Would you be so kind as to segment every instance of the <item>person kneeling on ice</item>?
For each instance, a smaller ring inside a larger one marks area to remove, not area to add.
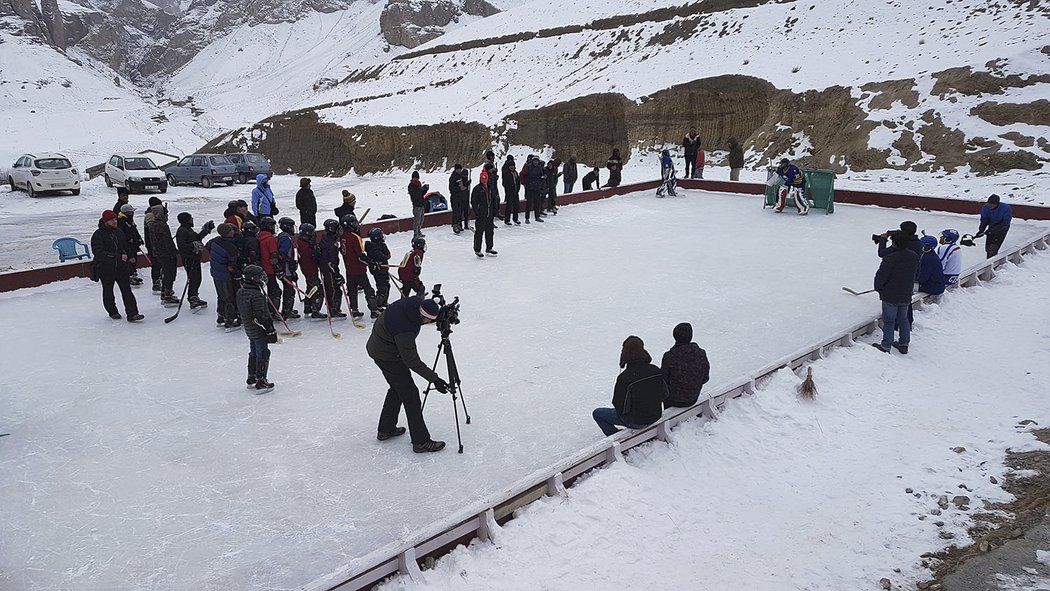
[[[936,251],[937,239],[932,236],[924,236],[920,239],[923,249],[923,254],[920,260],[917,280],[919,291],[934,296],[933,301],[937,301],[945,289],[946,285],[945,277],[940,259]]]
[[[888,354],[894,346],[903,354],[907,354],[910,341],[911,324],[908,315],[919,259],[913,251],[907,248],[907,236],[900,232],[893,232],[890,236],[893,248],[892,252],[883,257],[882,262],[874,278],[874,289],[879,293],[882,304],[883,334],[881,343],[873,343],[872,346]],[[896,343],[893,339],[895,326],[900,329],[900,339]]]
[[[661,366],[669,393],[668,399],[664,403],[665,408],[678,407],[685,408],[696,404],[704,384],[709,381],[710,365],[705,351],[692,341],[693,331],[690,323],[680,323],[673,330],[675,345],[663,355]]]
[[[805,194],[805,183],[804,176],[798,167],[791,163],[788,159],[784,158],[780,161],[780,165],[776,171],[784,185],[778,189],[775,212],[779,213],[783,211],[788,197],[792,197],[799,215],[807,215],[809,206]]]
[[[402,405],[408,422],[413,451],[419,453],[439,451],[445,447],[445,442],[432,440],[424,420],[418,389],[410,372],[415,372],[434,386],[437,391],[443,394],[448,392],[448,384],[420,359],[415,342],[422,326],[431,323],[437,318],[440,308],[436,301],[413,295],[394,302],[376,320],[365,350],[382,372],[389,386],[378,423],[377,439],[383,441],[402,435],[407,429],[396,425]]]
[[[236,296],[237,306],[250,347],[248,359],[248,368],[247,387],[260,393],[272,390],[276,385],[267,380],[270,355],[268,344],[278,342],[278,336],[273,324],[264,286],[267,277],[261,266],[248,264],[243,271],[244,284]]]
[[[946,229],[941,232],[939,242],[940,246],[937,249],[937,253],[940,260],[947,285],[955,285],[962,268],[962,263],[961,246],[957,245],[960,238],[959,231],[952,229]]]
[[[676,196],[675,186],[676,188],[675,171],[673,161],[668,150],[663,150],[660,160],[661,166],[661,177],[663,182],[657,190],[656,197],[663,197],[665,193],[671,196]]]
[[[660,369],[651,363],[652,359],[644,347],[643,341],[638,336],[629,336],[623,343],[619,364],[623,370],[617,378],[612,399],[613,408],[597,408],[592,413],[593,418],[606,436],[612,435],[619,431],[618,426],[634,429],[643,428],[659,420],[662,414],[662,404],[669,396],[663,373]]]

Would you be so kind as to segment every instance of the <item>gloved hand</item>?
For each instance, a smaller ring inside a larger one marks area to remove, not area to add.
[[[342,287],[345,283],[345,279],[340,275],[335,275],[333,278],[333,282],[335,286],[340,287]]]
[[[369,262],[368,267],[370,272],[374,274],[379,274],[381,271],[381,267],[379,263],[372,261],[374,262]]]
[[[272,330],[266,334],[266,342],[270,344],[278,343],[278,333],[274,330]]]
[[[200,241],[195,241],[192,243],[192,247],[195,254],[200,254],[204,248],[204,244]]]
[[[420,267],[416,267],[414,270],[414,274],[417,278],[418,277],[421,275],[421,269]]]
[[[447,393],[449,386],[447,382],[440,378],[437,378],[433,383],[434,388],[439,392],[443,394]]]
[[[294,283],[298,281],[299,277],[297,273],[293,270],[286,276],[288,280]]]
[[[292,273],[294,273],[298,268],[298,262],[294,260],[291,260],[287,262],[288,270]]]
[[[202,226],[202,230],[206,233],[210,233],[215,229],[216,225],[213,220],[209,220]]]

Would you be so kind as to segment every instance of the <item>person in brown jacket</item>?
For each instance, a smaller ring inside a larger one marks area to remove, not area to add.
[[[709,381],[710,365],[705,351],[692,341],[693,332],[690,323],[680,323],[673,330],[675,345],[663,355],[661,367],[669,390],[669,397],[664,403],[664,408],[677,407],[688,407],[696,404],[704,384]]]

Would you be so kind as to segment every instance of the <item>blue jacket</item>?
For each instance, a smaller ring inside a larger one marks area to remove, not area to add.
[[[798,167],[790,163],[786,168],[782,166],[777,168],[777,173],[786,185],[790,187],[800,187],[804,186],[804,176]]]
[[[939,257],[935,251],[929,251],[924,253],[920,261],[918,275],[919,291],[932,295],[941,295],[945,290],[947,281],[943,271],[942,265]]]
[[[984,233],[989,236],[997,237],[1001,237],[1005,236],[1009,229],[1012,218],[1012,212],[1010,206],[1004,203],[1000,203],[997,208],[993,209],[986,203],[982,208],[980,216],[980,225],[978,233]]]
[[[661,156],[660,161],[662,168],[669,168],[673,167],[673,161],[670,155],[665,156]]]
[[[267,181],[267,174],[259,174],[256,178],[257,187],[252,192],[252,208],[253,212],[257,217],[268,216],[272,216],[272,207],[274,204],[274,197],[272,189],[267,185],[262,184]]]
[[[219,236],[210,240],[205,247],[209,251],[210,257],[210,273],[215,280],[226,281],[232,280],[231,269],[235,269],[238,263],[239,250],[237,246],[232,238]]]

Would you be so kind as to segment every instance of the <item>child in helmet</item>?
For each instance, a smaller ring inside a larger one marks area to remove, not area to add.
[[[675,170],[672,159],[668,150],[663,150],[660,160],[661,166],[661,177],[663,182],[658,189],[656,195],[658,197],[663,197],[665,193],[671,196],[676,196]]]
[[[295,255],[295,221],[288,217],[282,217],[278,222],[278,226],[281,231],[277,238],[277,252],[278,260],[275,270],[278,281],[281,285],[282,295],[281,315],[286,319],[300,318],[300,314],[294,308],[298,266]]]
[[[943,271],[947,285],[955,285],[962,268],[961,246],[958,244],[960,236],[957,230],[951,229],[946,229],[941,232],[938,246],[937,253],[942,265]]]
[[[399,278],[402,282],[401,293],[403,298],[409,297],[413,290],[419,295],[423,295],[427,292],[420,278],[421,272],[421,267],[426,248],[426,244],[425,239],[418,237],[412,240],[412,250],[406,254],[398,269]]]
[[[946,283],[940,259],[936,251],[938,240],[932,236],[923,236],[920,240],[923,250],[923,254],[920,258],[917,281],[919,285],[919,291],[934,296],[938,296],[944,292]]]
[[[295,248],[298,254],[299,267],[303,272],[306,283],[304,309],[304,315],[317,319],[322,319],[327,317],[322,313],[323,303],[323,291],[321,287],[321,280],[319,274],[319,253],[315,225],[308,223],[300,224],[298,237],[295,242]]]
[[[381,311],[387,307],[389,299],[390,283],[390,275],[387,267],[391,256],[389,248],[386,244],[383,232],[379,227],[369,229],[368,240],[365,244],[365,248],[369,269],[375,280],[376,286],[376,306]]]
[[[258,394],[270,391],[276,386],[267,379],[270,354],[268,344],[277,342],[277,334],[272,320],[265,290],[266,275],[261,266],[248,264],[243,271],[244,284],[237,294],[237,306],[250,347],[248,366],[247,386]]]

